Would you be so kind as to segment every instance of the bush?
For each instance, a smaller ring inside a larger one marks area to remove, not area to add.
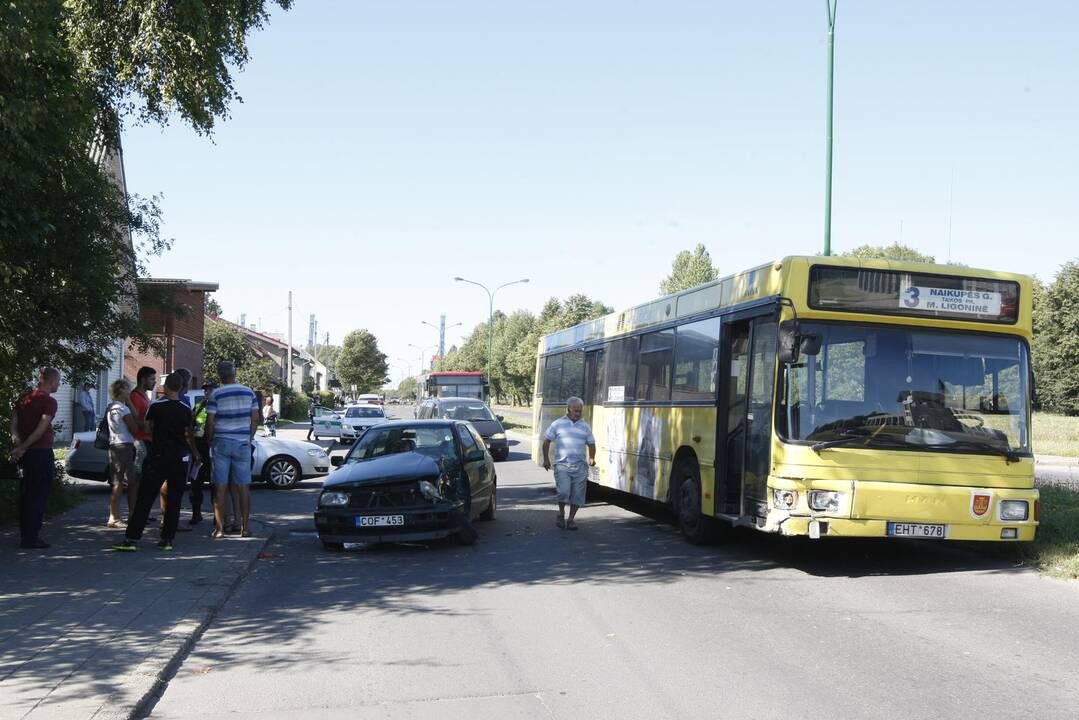
[[[291,388],[284,388],[281,393],[280,406],[280,416],[285,419],[296,420],[307,418],[307,412],[308,398],[305,394],[297,392]]]

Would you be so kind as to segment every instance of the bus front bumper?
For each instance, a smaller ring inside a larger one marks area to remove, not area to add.
[[[788,535],[802,535],[812,537],[882,537],[974,541],[1032,541],[1038,524],[1039,492],[1032,488],[989,488],[864,481],[791,480],[772,477],[769,484],[769,512],[761,530]],[[839,504],[829,512],[815,511],[811,504],[823,491]],[[1026,507],[1025,518],[1008,517],[1008,511]]]

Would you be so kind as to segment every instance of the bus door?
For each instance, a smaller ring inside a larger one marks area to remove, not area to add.
[[[770,316],[724,323],[721,342],[722,353],[720,393],[717,417],[717,466],[716,513],[727,515],[759,514],[759,505],[766,503],[767,479],[770,469],[771,425],[777,333],[776,323]]]
[[[582,396],[584,403],[582,417],[592,426],[594,413],[593,409],[595,405],[601,405],[605,398],[606,388],[605,377],[604,350],[602,349],[586,352],[584,359],[584,388]]]

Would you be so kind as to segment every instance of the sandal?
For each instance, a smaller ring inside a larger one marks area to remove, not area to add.
[[[215,529],[210,534],[210,539],[222,539],[226,537],[225,532]]]
[[[243,529],[239,535],[243,538],[249,538],[252,536],[250,530],[248,529]]]
[[[116,519],[118,520],[111,520],[107,522],[106,527],[109,528],[122,528],[126,527],[126,523],[124,521]]]

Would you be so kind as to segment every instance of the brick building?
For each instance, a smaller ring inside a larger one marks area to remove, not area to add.
[[[143,353],[130,344],[124,353],[124,376],[133,381],[139,368],[144,365],[155,368],[162,379],[168,373],[180,367],[189,369],[193,373],[192,387],[199,387],[202,382],[204,331],[205,316],[203,311],[206,293],[216,291],[219,287],[218,283],[176,279],[143,278],[139,280],[140,285],[154,285],[172,290],[174,301],[187,307],[188,311],[182,317],[156,308],[140,308],[141,319],[162,342],[164,349],[163,356],[151,351]]]

